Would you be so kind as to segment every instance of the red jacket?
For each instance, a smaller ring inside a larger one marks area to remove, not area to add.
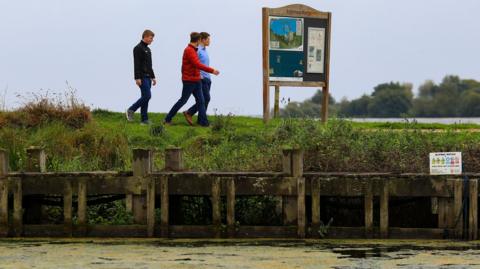
[[[214,69],[202,64],[198,58],[197,49],[193,45],[189,44],[184,51],[182,63],[182,81],[196,82],[201,81],[200,70],[210,73],[214,73]]]

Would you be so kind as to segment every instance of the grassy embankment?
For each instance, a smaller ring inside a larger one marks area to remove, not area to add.
[[[402,123],[356,123],[340,120],[332,120],[325,126],[317,121],[300,119],[289,119],[275,120],[265,126],[259,118],[231,116],[210,116],[212,128],[188,127],[181,114],[176,117],[173,126],[161,126],[164,114],[150,113],[154,125],[141,127],[137,122],[127,124],[123,114],[100,110],[92,111],[80,104],[55,104],[45,101],[30,103],[17,111],[0,113],[0,147],[8,150],[11,170],[23,170],[25,166],[25,149],[30,146],[39,146],[44,148],[48,156],[47,169],[51,171],[131,170],[131,149],[138,147],[156,149],[160,153],[168,146],[179,146],[185,149],[185,167],[192,170],[266,170],[281,171],[281,150],[285,147],[299,147],[305,150],[305,169],[312,171],[385,172],[428,172],[428,153],[435,151],[462,151],[466,170],[470,172],[480,171],[480,133],[470,131],[480,126],[468,124],[453,125]],[[238,220],[242,223],[254,224],[278,222],[279,216],[274,215],[275,201],[268,197],[239,200]],[[131,215],[117,208],[123,208],[122,201],[118,201],[89,208],[89,222],[94,223],[108,223],[123,224],[131,222]],[[204,199],[185,200],[182,209],[188,224],[209,222],[209,202]],[[51,221],[61,221],[60,208],[51,211]],[[162,154],[157,154],[155,160],[156,169],[162,169],[164,160]]]

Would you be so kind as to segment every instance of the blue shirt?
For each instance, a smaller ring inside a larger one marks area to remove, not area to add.
[[[208,53],[205,47],[200,45],[198,48],[198,56],[201,63],[207,66],[210,66],[210,62]],[[201,70],[201,75],[202,79],[205,78],[206,78],[210,79],[211,77],[210,73],[206,72]]]

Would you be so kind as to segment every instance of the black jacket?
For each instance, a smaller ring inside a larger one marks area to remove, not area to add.
[[[152,68],[152,63],[151,50],[145,42],[141,41],[138,45],[136,45],[133,51],[134,57],[134,75],[135,79],[142,79],[147,76],[151,78],[155,78],[154,72]]]

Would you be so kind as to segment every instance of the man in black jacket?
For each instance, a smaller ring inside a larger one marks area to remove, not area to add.
[[[141,124],[149,124],[148,113],[148,104],[151,97],[151,87],[156,85],[155,75],[152,66],[151,50],[148,46],[153,42],[154,34],[151,30],[145,30],[142,35],[142,39],[138,45],[133,49],[134,59],[134,74],[136,85],[141,89],[141,96],[126,112],[127,121],[133,121],[133,116],[136,110],[141,109]]]

